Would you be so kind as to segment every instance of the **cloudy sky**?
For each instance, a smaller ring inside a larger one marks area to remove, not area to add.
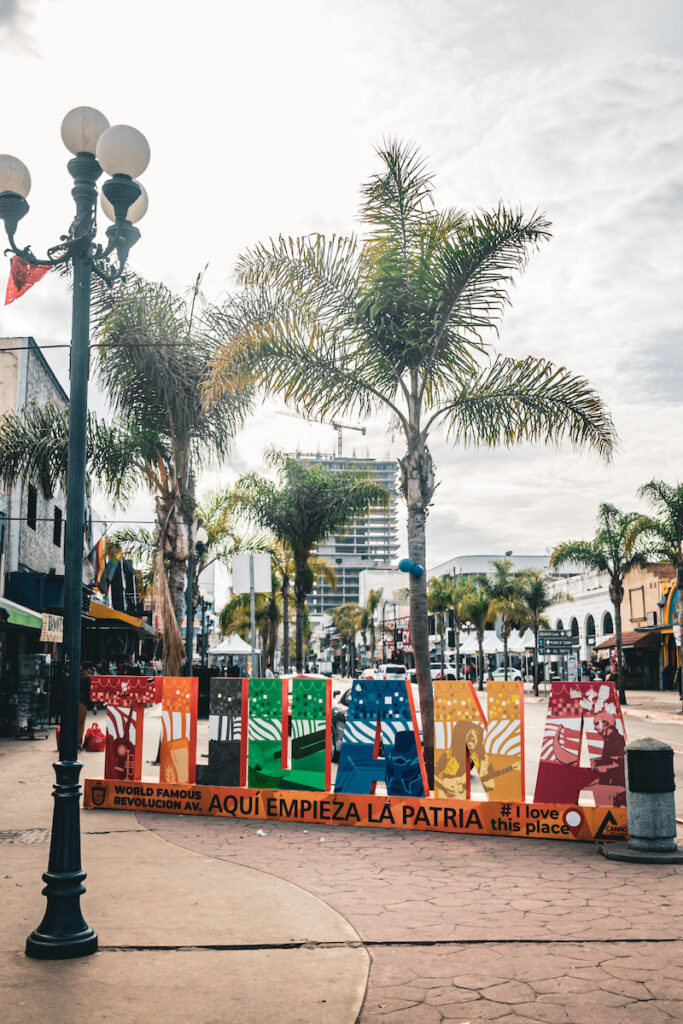
[[[32,173],[31,211],[20,228],[20,239],[40,251],[68,228],[72,208],[59,127],[65,111],[82,103],[100,108],[112,122],[137,125],[151,141],[152,161],[144,177],[151,203],[132,262],[137,271],[182,292],[207,262],[206,297],[214,301],[232,287],[231,270],[241,250],[272,235],[355,231],[359,184],[378,167],[373,146],[390,134],[419,144],[436,174],[436,204],[474,208],[504,201],[547,213],[554,237],[535,255],[513,293],[497,347],[505,353],[548,357],[591,379],[612,410],[620,438],[619,455],[609,468],[587,454],[531,447],[495,452],[453,450],[435,435],[431,445],[441,483],[428,522],[428,565],[460,553],[541,553],[563,539],[589,535],[599,501],[637,508],[636,486],[655,475],[673,481],[681,477],[683,307],[681,225],[683,205],[683,6],[676,0],[342,0],[214,0],[103,4],[76,0],[0,0],[0,56],[5,92],[0,149],[23,158]],[[266,405],[236,439],[233,460],[203,481],[213,486],[248,468],[260,469],[263,449],[275,439],[287,450],[331,451],[336,440],[331,427],[304,424]],[[49,275],[21,301],[0,310],[0,336],[33,335],[42,345],[68,341],[71,309],[61,281]],[[400,455],[380,421],[368,423],[367,438],[347,432],[344,454]],[[65,386],[66,355],[59,350],[49,358]],[[149,518],[143,494],[128,513],[133,518]]]

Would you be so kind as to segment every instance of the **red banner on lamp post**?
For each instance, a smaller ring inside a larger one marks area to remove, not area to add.
[[[5,305],[9,304],[20,297],[49,271],[51,267],[31,265],[16,255],[12,258],[6,292]]]

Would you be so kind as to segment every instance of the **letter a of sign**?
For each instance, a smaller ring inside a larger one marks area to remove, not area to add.
[[[422,797],[428,794],[426,774],[421,744],[415,740],[418,734],[417,721],[411,691],[403,678],[382,680],[354,680],[348,710],[334,792],[353,794],[374,794],[378,780],[385,782],[388,795]],[[384,758],[378,757],[380,738],[384,749]]]
[[[625,806],[625,776],[624,765],[625,733],[622,715],[612,683],[553,681],[541,751],[534,803],[576,804],[581,790],[591,790],[597,806]],[[590,766],[580,766],[581,737],[585,727]]]
[[[459,800],[470,799],[470,759],[473,763],[488,799],[504,801],[524,801],[524,745],[522,683],[508,681],[489,681],[487,685],[488,719],[483,711],[471,681],[436,680],[434,684],[435,763],[435,796]]]

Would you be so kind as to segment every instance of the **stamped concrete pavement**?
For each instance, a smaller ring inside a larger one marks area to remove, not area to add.
[[[171,844],[142,826],[131,812],[90,811],[81,816],[83,864],[88,876],[82,906],[86,920],[98,932],[100,947],[95,955],[79,960],[57,962],[30,960],[23,953],[26,936],[39,924],[45,908],[40,875],[47,867],[51,820],[53,741],[22,744],[0,740],[0,903],[3,925],[0,943],[0,1020],[5,1024],[84,1024],[97,1020],[142,1024],[225,1024],[260,1024],[271,1019],[287,1024],[354,1024],[366,987],[369,958],[354,928],[325,902],[298,885],[268,872]]]
[[[386,831],[156,814],[140,814],[137,819],[167,839],[210,857],[249,865],[299,884],[344,915],[363,939],[372,961],[368,989],[359,1021],[363,1024],[411,1024],[495,1020],[510,1024],[534,1021],[564,1024],[601,1024],[615,1021],[644,1024],[683,1020],[683,893],[681,867],[621,864],[599,857],[593,845],[553,841]]]

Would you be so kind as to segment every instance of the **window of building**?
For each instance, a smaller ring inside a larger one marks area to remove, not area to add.
[[[646,619],[645,610],[644,587],[632,588],[629,590],[630,612],[631,619],[635,621],[642,621]]]
[[[53,544],[57,547],[61,547],[62,539],[62,534],[63,518],[62,511],[58,506],[54,506]]]
[[[35,487],[29,484],[28,489],[27,512],[27,526],[34,531],[36,530],[37,512],[37,491]]]

